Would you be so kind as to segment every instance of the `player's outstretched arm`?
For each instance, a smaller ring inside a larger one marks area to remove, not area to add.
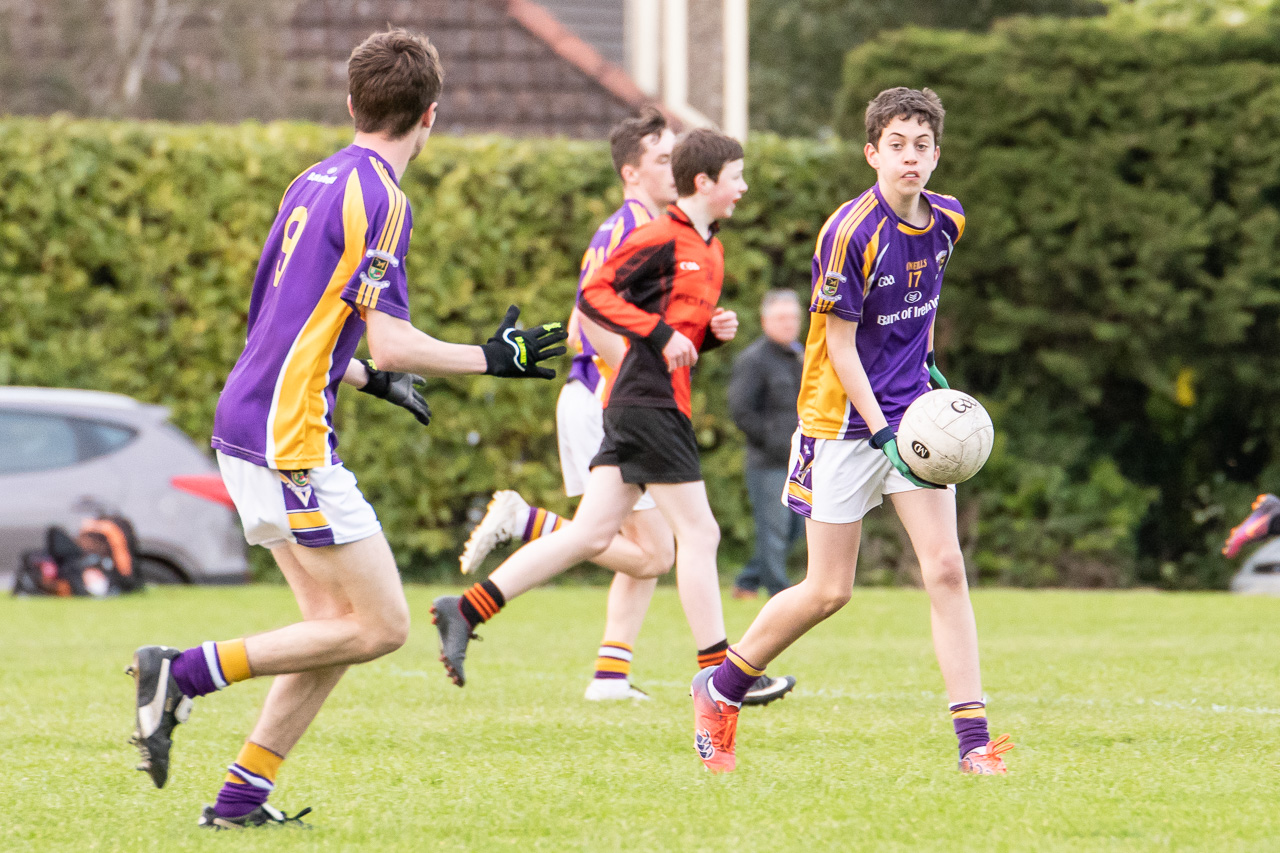
[[[541,362],[566,353],[564,346],[554,346],[565,341],[566,334],[561,323],[545,324],[522,330],[514,327],[520,310],[512,305],[495,334],[482,346],[458,344],[441,341],[417,329],[408,322],[376,310],[368,311],[366,316],[368,343],[372,360],[383,370],[438,376],[473,374],[550,379],[555,376],[554,370],[541,366]]]

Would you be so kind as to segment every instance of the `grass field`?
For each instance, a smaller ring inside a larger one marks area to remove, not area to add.
[[[286,588],[266,586],[234,589],[165,589],[114,601],[0,600],[0,750],[6,766],[0,784],[0,850],[794,850],[1280,850],[1276,792],[1280,782],[1280,685],[1277,678],[1280,601],[1204,594],[979,591],[975,596],[994,733],[1009,731],[1017,744],[1008,778],[961,778],[929,638],[927,601],[921,592],[860,588],[847,608],[803,640],[770,669],[799,677],[795,694],[764,709],[744,709],[739,736],[739,771],[724,778],[706,774],[692,749],[691,704],[686,694],[695,652],[672,588],[661,588],[636,651],[635,680],[655,697],[650,703],[594,705],[581,700],[602,626],[603,588],[563,587],[534,591],[481,631],[485,641],[472,645],[465,690],[448,684],[440,667],[427,607],[439,589],[411,588],[415,624],[409,644],[394,655],[351,671],[285,766],[273,802],[291,812],[311,805],[314,829],[215,834],[196,830],[195,819],[251,726],[267,684],[251,681],[202,700],[177,735],[170,784],[159,792],[132,766],[132,682],[121,673],[135,645],[156,641],[181,646],[258,631],[291,621],[296,613]],[[726,601],[731,638],[741,633],[757,608],[753,603]]]

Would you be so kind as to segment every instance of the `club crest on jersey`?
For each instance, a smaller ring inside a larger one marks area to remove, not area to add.
[[[941,250],[936,257],[936,263],[940,268],[945,266],[949,253],[947,250]]]
[[[370,263],[368,269],[368,279],[375,281],[379,281],[384,278],[388,270],[389,265],[386,259],[381,257],[375,257]]]
[[[820,290],[822,296],[829,299],[835,297],[841,284],[843,284],[847,281],[847,277],[840,273],[834,271],[830,271],[825,274]]]
[[[312,488],[309,483],[309,470],[293,470],[295,471],[279,472],[284,476],[285,484],[298,500],[305,505],[309,503],[312,495]]]

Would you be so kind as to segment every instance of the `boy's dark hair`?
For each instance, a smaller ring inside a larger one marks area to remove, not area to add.
[[[614,169],[621,177],[621,170],[624,165],[638,167],[646,148],[644,141],[649,136],[662,133],[668,126],[666,117],[656,107],[647,107],[637,116],[630,117],[615,125],[610,134],[610,147]]]
[[[443,81],[443,72],[438,53],[427,37],[401,28],[372,34],[353,50],[348,63],[349,88],[357,131],[372,133],[387,133],[393,138],[403,137],[418,124],[433,102],[438,100]]]
[[[939,143],[942,135],[945,111],[938,95],[930,89],[914,90],[903,86],[881,91],[868,105],[865,116],[867,142],[877,148],[883,131],[895,118],[923,120],[933,132],[935,145]]]
[[[737,140],[714,130],[700,128],[691,131],[682,137],[675,146],[672,159],[672,168],[678,194],[682,199],[696,194],[696,175],[705,174],[714,181],[718,180],[725,163],[744,158],[743,146]]]

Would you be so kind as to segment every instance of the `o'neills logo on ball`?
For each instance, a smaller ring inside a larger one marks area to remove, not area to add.
[[[917,440],[914,440],[911,445],[913,452],[923,459],[926,459],[930,457],[930,453],[927,447]]]

